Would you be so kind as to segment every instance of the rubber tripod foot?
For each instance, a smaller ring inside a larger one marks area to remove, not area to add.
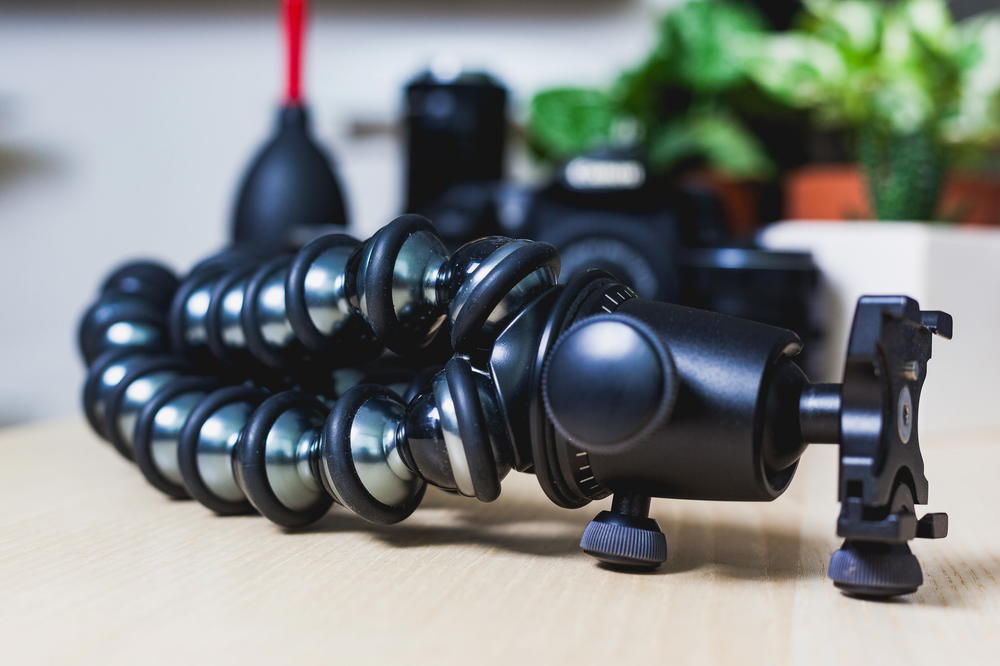
[[[919,562],[906,543],[886,543],[846,540],[840,549],[833,553],[828,572],[829,579],[847,595],[863,598],[884,599],[915,592],[924,581]]]
[[[581,549],[589,555],[612,567],[636,570],[646,570],[658,568],[667,558],[667,539],[653,518],[624,515],[608,511],[602,511],[589,523],[582,536],[580,544]]]

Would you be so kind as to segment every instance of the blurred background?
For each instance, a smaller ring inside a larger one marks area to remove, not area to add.
[[[454,244],[490,232],[545,239],[561,248],[565,275],[588,266],[604,267],[635,285],[641,295],[677,301],[791,327],[805,339],[813,376],[838,381],[854,302],[860,293],[904,292],[956,316],[956,341],[936,344],[922,425],[934,428],[1000,426],[990,380],[1000,369],[993,339],[1000,328],[1000,168],[1000,20],[994,0],[879,2],[875,0],[617,0],[313,1],[305,52],[304,86],[313,138],[331,158],[344,202],[342,219],[306,220],[318,229],[341,222],[362,238],[405,209],[427,213]],[[275,125],[286,68],[276,1],[33,2],[0,3],[0,425],[75,415],[83,369],[74,346],[75,323],[109,268],[135,255],[163,260],[181,272],[237,233],[258,234],[260,221],[236,203],[253,200],[243,176]],[[272,244],[297,243],[301,230],[272,227]]]

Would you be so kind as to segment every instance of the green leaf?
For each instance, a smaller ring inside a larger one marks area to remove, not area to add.
[[[695,158],[703,159],[711,166],[734,178],[762,178],[771,174],[774,168],[760,142],[737,118],[726,112],[717,110],[697,111],[686,117],[662,126],[652,138],[649,148],[649,158],[656,168],[667,169],[684,160]]]
[[[960,83],[957,103],[953,112],[944,119],[944,135],[949,142],[965,145],[995,145],[1000,139],[1000,12],[994,11],[973,17],[962,22],[958,27],[955,51],[960,67]]]
[[[608,94],[600,90],[588,88],[564,87],[541,91],[535,95],[531,102],[528,129],[532,145],[542,156],[555,161],[565,160],[598,145],[610,141],[617,114],[616,110]]]
[[[884,8],[881,3],[871,0],[806,0],[805,4],[808,10],[807,24],[811,26],[812,31],[846,54],[857,56],[873,52],[879,47]]]
[[[895,132],[901,134],[910,133],[929,124],[934,116],[936,102],[931,92],[921,81],[919,72],[905,67],[899,67],[892,72],[870,98],[871,109],[873,117],[872,123],[885,125]]]
[[[834,98],[837,89],[844,85],[847,74],[846,64],[840,52],[825,42],[806,34],[787,33],[774,36],[763,44],[759,52],[750,62],[747,70],[753,80],[775,99],[794,108],[808,108],[821,103],[827,103]]]
[[[662,58],[651,56],[637,67],[621,73],[611,87],[610,97],[614,104],[624,111],[634,116],[643,125],[656,123],[661,116],[660,99],[663,89],[670,84],[669,66]]]
[[[955,26],[946,2],[942,0],[910,0],[900,5],[901,12],[905,17],[914,35],[925,44],[937,52],[946,54],[950,52],[958,37]]]
[[[736,84],[744,78],[744,58],[752,51],[755,39],[764,32],[764,24],[758,14],[745,5],[728,2],[705,0],[692,0],[678,6],[663,17],[660,26],[661,42],[657,53],[671,65],[677,81],[698,92],[718,92]]]

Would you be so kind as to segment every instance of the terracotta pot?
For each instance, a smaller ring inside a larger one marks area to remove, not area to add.
[[[858,168],[852,165],[814,165],[793,171],[786,180],[785,215],[787,219],[808,220],[831,220],[869,219],[873,217],[867,198],[866,186]],[[1000,226],[1000,178],[986,175],[958,173],[951,176],[946,183],[939,210],[940,219],[969,226]]]

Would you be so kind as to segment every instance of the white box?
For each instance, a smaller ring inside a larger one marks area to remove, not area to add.
[[[819,381],[841,381],[846,345],[857,298],[867,294],[904,294],[917,299],[924,310],[942,310],[954,316],[954,341],[935,338],[920,405],[920,427],[925,431],[1000,427],[1000,236],[1000,230],[989,228],[964,228],[922,223],[886,222],[835,222],[785,221],[761,231],[760,242],[769,249],[810,250],[823,276],[821,283],[821,307],[826,327]]]

